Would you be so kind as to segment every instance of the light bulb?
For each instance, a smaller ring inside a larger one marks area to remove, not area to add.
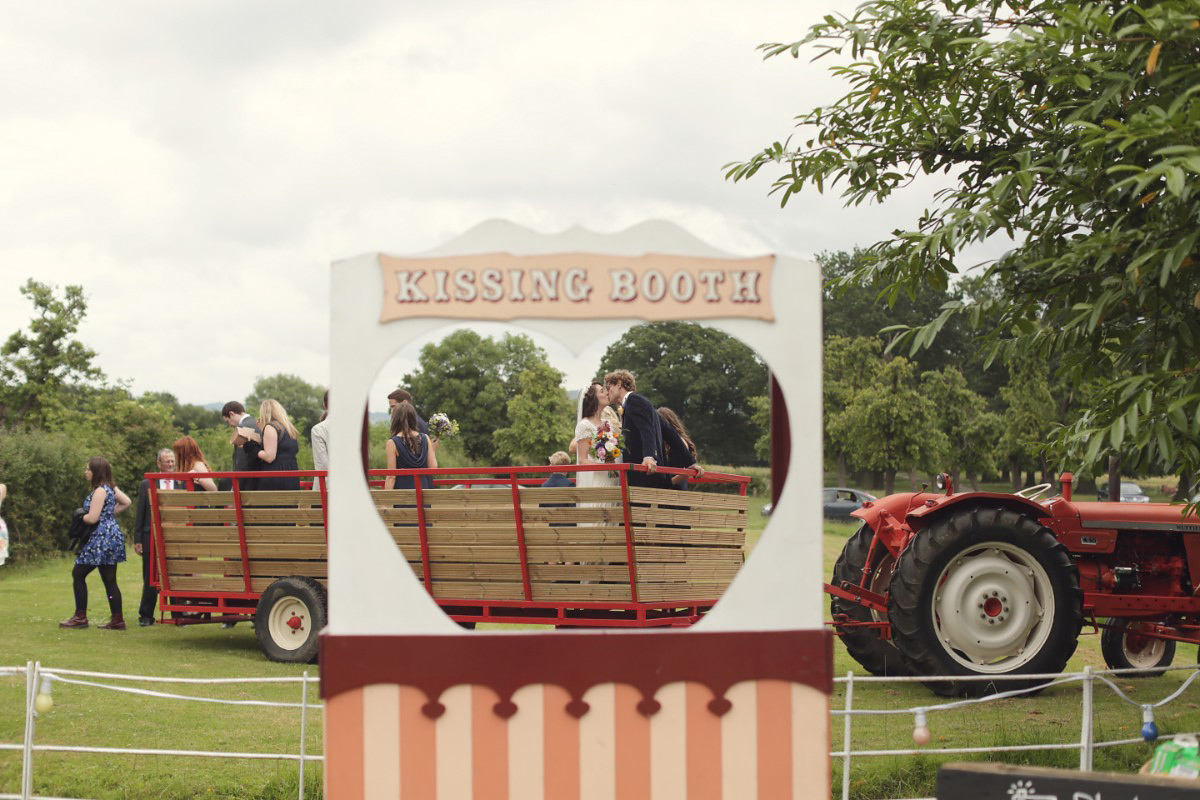
[[[1159,735],[1159,730],[1155,721],[1153,707],[1149,705],[1143,705],[1143,723],[1141,734],[1144,741],[1150,742],[1156,740]]]
[[[924,711],[920,710],[915,712],[914,727],[912,737],[915,744],[920,745],[928,744],[931,740],[931,734],[926,723],[926,716]]]

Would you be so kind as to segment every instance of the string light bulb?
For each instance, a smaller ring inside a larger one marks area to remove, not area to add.
[[[915,710],[914,728],[912,737],[915,744],[920,745],[927,745],[931,740],[931,734],[927,724],[925,710]]]
[[[1142,712],[1143,724],[1141,734],[1144,741],[1149,742],[1156,740],[1159,736],[1159,730],[1155,720],[1153,706],[1149,705],[1142,705]]]
[[[54,703],[52,695],[53,682],[53,678],[43,674],[39,691],[35,698],[34,705],[35,711],[39,714],[48,713],[53,707]]]

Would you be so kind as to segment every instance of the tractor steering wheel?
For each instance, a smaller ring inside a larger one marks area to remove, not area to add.
[[[1052,483],[1043,483],[1028,487],[1013,493],[1017,496],[1032,500],[1053,488]]]

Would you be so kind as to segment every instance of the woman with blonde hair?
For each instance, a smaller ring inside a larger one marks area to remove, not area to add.
[[[177,471],[181,473],[207,473],[211,471],[206,462],[205,457],[194,438],[185,435],[173,443],[172,447],[177,463]],[[198,487],[206,491],[216,491],[217,487],[212,478],[195,478],[193,488]]]
[[[264,472],[295,471],[299,469],[297,460],[298,446],[298,432],[290,420],[283,406],[276,400],[268,398],[260,403],[258,418],[261,434],[250,428],[238,427],[238,434],[247,440],[244,449],[249,457],[257,460],[259,470]],[[300,476],[289,477],[259,477],[256,489],[264,490],[300,489]]]

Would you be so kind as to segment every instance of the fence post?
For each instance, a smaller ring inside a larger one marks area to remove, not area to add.
[[[1094,735],[1093,726],[1093,678],[1091,666],[1085,666],[1084,671],[1082,691],[1081,728],[1081,734],[1080,771],[1091,771],[1093,766]]]
[[[842,794],[842,800],[849,800],[850,782],[851,727],[853,699],[853,670],[846,673],[846,687],[844,724]]]
[[[305,770],[306,738],[307,706],[308,684],[308,670],[303,671],[302,697],[301,714],[301,723],[300,727],[301,733],[299,775],[299,800],[304,800],[305,790]]]
[[[24,734],[21,789],[21,800],[29,800],[32,794],[32,756],[34,713],[34,705],[36,692],[38,665],[32,661],[27,661],[26,672],[27,685],[25,715],[25,729]]]

